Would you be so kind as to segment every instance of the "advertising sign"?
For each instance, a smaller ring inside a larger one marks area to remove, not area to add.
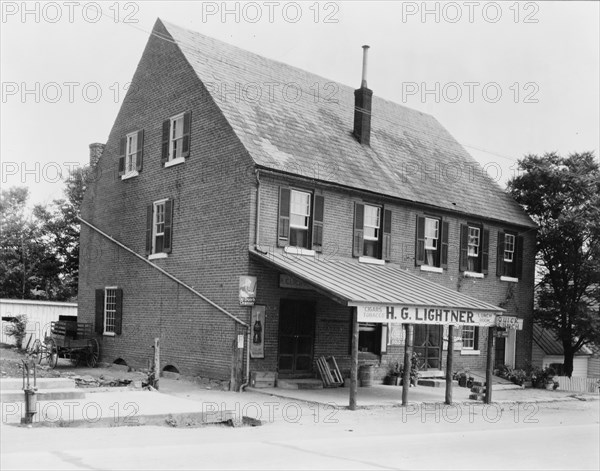
[[[357,306],[358,322],[427,324],[454,325],[495,326],[496,313],[464,309],[465,310],[437,308],[394,305],[390,306],[380,305],[367,305],[365,306]]]
[[[265,315],[266,307],[263,305],[256,305],[252,307],[251,320],[251,330],[250,353],[251,358],[264,358],[264,343],[265,321]]]
[[[255,302],[256,298],[257,281],[257,277],[253,276],[240,276],[239,283],[239,301],[241,306],[253,306]]]

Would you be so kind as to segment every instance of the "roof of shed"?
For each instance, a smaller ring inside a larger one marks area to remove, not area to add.
[[[360,144],[352,135],[354,108],[354,89],[297,68],[261,56],[189,30],[158,20],[154,29],[155,35],[173,39],[258,166],[447,210],[527,227],[537,227],[515,201],[483,172],[481,167],[434,117],[378,97],[375,92],[373,97],[370,147]],[[315,82],[321,92],[317,98],[314,94]],[[325,92],[332,92],[330,100]]]

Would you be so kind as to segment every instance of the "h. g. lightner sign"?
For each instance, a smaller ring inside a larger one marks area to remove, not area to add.
[[[373,305],[357,306],[358,322],[391,323],[428,324],[451,325],[461,325],[494,326],[496,314],[494,313],[471,310],[436,308],[394,305],[395,306]]]

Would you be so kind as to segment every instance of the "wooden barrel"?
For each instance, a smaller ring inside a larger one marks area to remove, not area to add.
[[[373,365],[362,365],[359,369],[359,375],[360,383],[362,387],[371,387],[373,383]]]

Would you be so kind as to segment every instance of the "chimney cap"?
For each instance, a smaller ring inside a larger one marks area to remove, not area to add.
[[[366,45],[362,45],[363,51],[363,58],[362,71],[361,84],[361,88],[368,88],[367,85],[367,53],[370,46]]]

